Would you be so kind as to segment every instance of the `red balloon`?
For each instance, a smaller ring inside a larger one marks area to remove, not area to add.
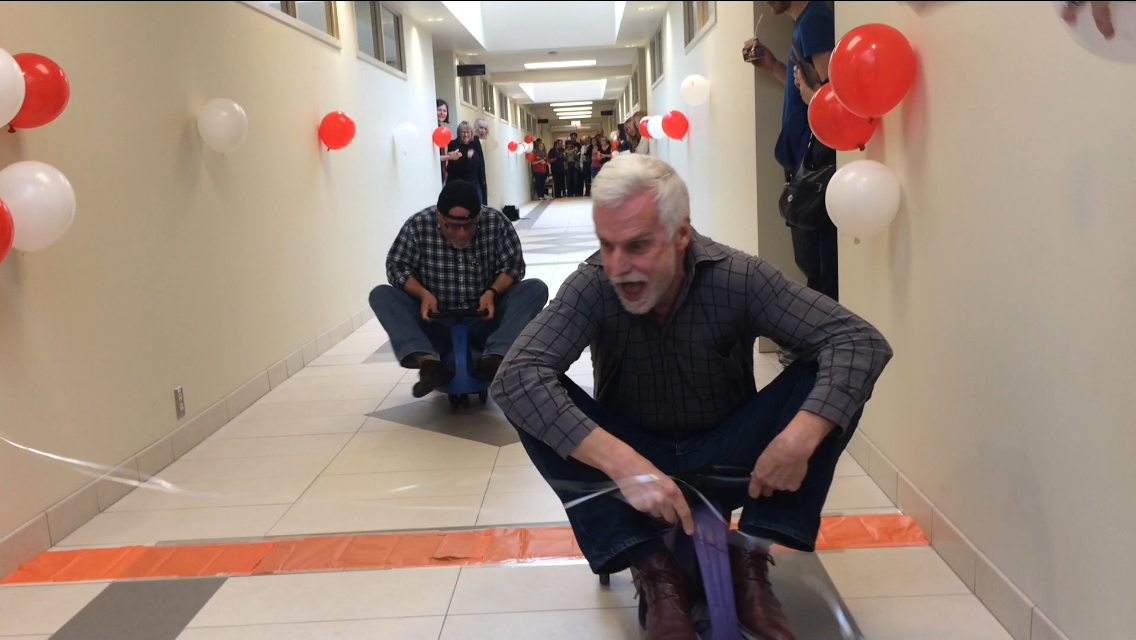
[[[338,150],[347,146],[354,138],[356,131],[356,125],[348,114],[337,111],[327,114],[323,119],[319,128],[319,136],[322,142],[331,150]]]
[[[525,157],[528,162],[532,162],[536,160],[536,154],[532,152],[528,152]]]
[[[663,116],[662,121],[662,128],[665,134],[672,139],[681,140],[686,136],[689,131],[689,123],[685,115],[678,111],[671,111]]]
[[[517,142],[513,141],[512,141],[508,143],[508,148],[510,152],[515,152],[518,150],[519,146]]]
[[[534,139],[532,135],[526,135],[524,139],[525,143],[527,144],[531,143],[535,140]]]
[[[32,53],[23,53],[13,56],[23,71],[26,89],[24,104],[9,125],[14,129],[30,129],[43,126],[53,121],[61,115],[69,102],[70,92],[69,82],[64,72],[55,62],[44,56]]]
[[[446,148],[451,141],[452,141],[453,135],[449,128],[440,126],[433,133],[432,138],[435,145],[440,148]]]
[[[875,133],[879,120],[862,118],[849,111],[838,99],[831,84],[825,84],[814,96],[808,109],[808,119],[811,130],[820,142],[831,148],[841,151],[862,150]]]
[[[837,96],[849,111],[864,118],[879,118],[891,111],[903,100],[913,84],[916,72],[916,61],[914,51],[910,43],[902,33],[894,28],[883,24],[869,24],[855,28],[840,40],[832,54],[830,64],[830,79]]]
[[[638,127],[641,136],[648,139],[652,139],[647,126],[647,118],[645,117],[640,120]]]
[[[0,201],[0,264],[7,257],[13,245],[15,233],[14,221],[10,211],[3,201]]]

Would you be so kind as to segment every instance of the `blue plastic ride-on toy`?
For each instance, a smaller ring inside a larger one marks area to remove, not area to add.
[[[474,355],[469,339],[470,325],[463,321],[470,319],[487,317],[488,311],[465,310],[430,312],[430,318],[436,320],[447,319],[454,320],[451,328],[452,350],[441,355],[441,359],[455,374],[454,378],[448,383],[440,387],[439,391],[447,394],[451,408],[455,410],[469,406],[469,395],[476,394],[482,406],[488,402],[488,384],[474,378],[470,375],[474,365]]]

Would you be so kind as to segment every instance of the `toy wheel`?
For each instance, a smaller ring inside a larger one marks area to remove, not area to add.
[[[478,394],[479,401],[481,405],[486,405],[488,400],[488,390],[481,390]]]
[[[610,586],[610,574],[599,574],[599,581],[602,586]]]
[[[448,397],[451,408],[457,410],[460,406],[462,401],[462,397],[458,395],[454,394],[450,394]]]

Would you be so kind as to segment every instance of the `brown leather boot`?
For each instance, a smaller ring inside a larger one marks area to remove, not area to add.
[[[690,615],[691,610],[689,593],[690,587],[688,579],[675,557],[668,553],[655,553],[641,569],[632,568],[632,576],[640,603],[640,623],[643,628],[642,640],[698,640]]]
[[[412,395],[416,398],[422,398],[454,379],[454,374],[444,363],[436,359],[422,359],[420,363],[419,380],[412,389]]]
[[[761,640],[796,640],[792,627],[772,589],[768,574],[768,566],[773,563],[772,556],[768,552],[757,550],[752,552],[730,544],[729,550],[738,618],[742,630]]]

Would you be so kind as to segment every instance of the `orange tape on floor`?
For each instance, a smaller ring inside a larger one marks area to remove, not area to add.
[[[249,543],[150,547],[141,546],[45,552],[0,582],[5,585],[216,576],[230,576],[438,566],[460,566],[579,559],[583,556],[569,527],[542,528],[508,528],[440,533],[384,534],[354,536],[328,536]],[[817,545],[817,551],[929,545],[928,540],[910,516],[890,514],[823,518]]]

